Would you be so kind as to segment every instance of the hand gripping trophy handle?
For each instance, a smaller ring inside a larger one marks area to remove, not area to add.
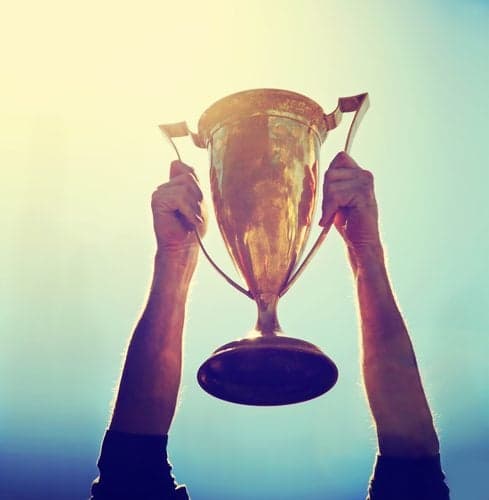
[[[356,96],[339,98],[337,108],[329,115],[323,115],[329,131],[335,128],[340,124],[343,113],[350,112],[355,112],[346,140],[344,151],[349,154],[354,137],[364,115],[368,109],[369,105],[368,93],[364,93]],[[316,253],[326,237],[330,229],[334,219],[334,215],[326,223],[314,244],[307,255],[280,292],[279,296],[282,297],[297,280]]]
[[[344,150],[346,153],[350,153],[351,146],[357,130],[369,106],[368,92],[354,96],[339,98],[337,107],[331,114],[323,114],[325,126],[327,131],[335,129],[341,122],[344,113],[355,112],[346,140]],[[206,148],[205,142],[201,136],[191,131],[185,121],[172,124],[160,125],[159,127],[164,136],[169,142],[175,151],[179,161],[182,161],[180,153],[173,139],[179,137],[190,136],[194,144],[200,148]],[[323,228],[320,234],[301,264],[296,269],[292,275],[284,285],[279,294],[279,298],[283,296],[297,280],[316,253],[326,237],[333,222],[333,217]],[[231,285],[236,289],[251,299],[253,299],[252,293],[241,286],[225,273],[212,258],[206,249],[196,229],[195,234],[200,247],[208,261],[217,272]]]
[[[327,222],[302,264],[297,265],[309,235],[317,192],[320,148],[330,130],[338,126],[344,113],[353,112],[354,116],[346,140],[345,151],[349,152],[356,131],[369,103],[367,93],[339,99],[337,109],[327,115],[317,103],[306,97],[289,91],[269,89],[257,89],[234,94],[218,101],[206,110],[199,120],[198,133],[191,132],[185,122],[159,126],[181,160],[173,138],[190,136],[196,146],[208,149],[210,156],[210,174],[212,197],[218,225],[231,258],[248,286],[248,291],[225,274],[209,255],[196,231],[197,240],[210,264],[235,288],[256,302],[258,310],[256,326],[247,337],[226,344],[217,349],[200,367],[197,377],[202,389],[225,401],[251,405],[282,405],[309,400],[326,392],[336,383],[338,372],[335,363],[316,346],[307,341],[286,336],[282,332],[277,315],[277,301],[290,289],[315,254],[330,229],[333,219]]]
[[[190,136],[197,147],[201,148],[205,148],[205,144],[201,139],[198,134],[193,133],[189,128],[186,122],[180,122],[172,124],[160,125],[159,127],[164,136],[169,142],[175,151],[178,159],[181,163],[182,160],[181,156],[173,138],[180,137]],[[213,259],[207,251],[201,239],[197,229],[193,229],[199,245],[203,253],[211,265],[226,281],[236,289],[251,299],[254,299],[250,291],[244,288],[236,282],[223,271]]]

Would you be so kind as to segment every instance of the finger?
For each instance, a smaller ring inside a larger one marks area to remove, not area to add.
[[[168,182],[158,186],[157,190],[164,190],[177,187],[182,190],[182,193],[186,191],[198,200],[201,201],[203,197],[202,191],[198,182],[195,176],[191,173],[187,173],[178,175],[174,177]]]
[[[349,156],[346,152],[342,151],[337,154],[330,164],[329,169],[346,168],[360,168],[360,167],[351,156]]]
[[[331,216],[327,217],[322,217],[320,221],[319,222],[319,226],[320,226],[326,229],[329,229],[332,225],[335,220],[336,213],[333,213]]]
[[[329,183],[339,181],[345,180],[349,180],[355,178],[358,174],[358,169],[341,167],[334,167],[336,168],[331,168],[326,171],[324,176],[325,178],[325,182]]]
[[[332,224],[335,218],[335,215],[338,209],[338,205],[332,200],[323,204],[322,211],[322,216],[319,222],[319,225],[325,228],[329,228]]]
[[[194,169],[184,163],[177,160],[173,160],[171,164],[170,169],[170,179],[178,175],[189,173],[195,175]]]
[[[194,225],[189,223],[184,215],[179,212],[180,211],[175,211],[174,213],[176,218],[184,229],[188,232],[189,232],[193,231],[194,227]]]
[[[319,224],[324,227],[330,226],[335,219],[335,215],[347,196],[350,195],[352,190],[358,189],[358,182],[359,174],[362,170],[350,156],[344,152],[340,152],[334,158],[324,176],[324,186],[323,190],[324,196],[323,200],[322,215]],[[339,196],[339,194],[344,194],[344,196]],[[346,186],[345,182],[350,184]]]
[[[371,173],[361,170],[360,175],[356,175],[350,179],[336,181],[327,185],[324,192],[323,209],[322,217],[319,224],[324,227],[328,224],[332,222],[339,209],[355,206],[357,207],[371,205],[374,201],[373,191],[371,181]]]
[[[160,215],[171,213],[177,213],[181,214],[189,225],[193,227],[198,223],[201,224],[204,222],[203,211],[201,202],[193,197],[184,192],[180,189],[170,188],[169,188],[155,192],[152,202],[153,210]]]
[[[184,218],[187,224],[192,228],[199,224],[203,224],[203,219],[201,214],[201,210],[199,206],[192,203],[187,203],[181,202],[177,209],[177,213],[181,214]]]
[[[157,189],[153,194],[152,203],[154,207],[167,212],[177,210],[183,206],[190,206],[196,209],[197,212],[200,212],[201,201],[194,194],[186,185],[177,186],[169,184]]]
[[[334,218],[334,222],[335,226],[340,233],[340,234],[344,235],[345,233],[345,229],[347,218],[347,214],[349,209],[343,209],[337,211]]]
[[[191,196],[199,201],[202,201],[203,197],[202,191],[199,183],[197,179],[194,174],[190,173],[189,174],[183,175],[178,177],[178,181],[190,196]]]
[[[176,217],[179,221],[187,230],[191,230],[197,226],[204,226],[204,220],[201,215],[198,214],[196,209],[185,205],[181,204],[180,208],[173,210],[169,210],[164,207],[156,207],[155,211],[157,215],[166,215],[171,214],[172,217]]]
[[[362,170],[361,175],[357,175],[351,178],[343,179],[328,183],[325,187],[325,197],[341,195],[343,193],[359,194],[369,192],[372,184],[369,174]]]

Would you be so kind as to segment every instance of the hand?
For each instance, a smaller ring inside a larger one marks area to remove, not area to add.
[[[359,262],[355,262],[363,253],[372,249],[381,249],[378,225],[378,214],[377,205],[374,193],[373,176],[369,171],[362,169],[347,153],[341,152],[334,158],[325,174],[323,189],[322,218],[319,224],[324,227],[334,224],[348,246],[354,267]]]
[[[173,251],[192,248],[198,244],[193,230],[197,227],[200,237],[204,236],[206,229],[206,212],[201,191],[198,180],[193,169],[181,162],[175,160],[171,165],[169,182],[159,186],[153,194],[152,199],[152,207],[154,223],[154,228],[158,245],[158,250]]]

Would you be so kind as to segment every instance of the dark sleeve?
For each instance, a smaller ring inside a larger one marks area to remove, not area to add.
[[[139,435],[108,430],[104,438],[98,463],[100,474],[92,485],[90,500],[188,500],[189,498],[185,487],[177,485],[171,473],[171,466],[167,458],[167,436],[149,435]]]
[[[389,457],[381,455],[377,457],[373,475],[370,482],[368,500],[449,500],[449,490],[445,482],[445,477],[441,468],[439,455],[413,459],[405,458]]]

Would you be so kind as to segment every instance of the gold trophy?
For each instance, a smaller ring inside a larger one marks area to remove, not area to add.
[[[258,310],[257,324],[247,337],[219,347],[200,367],[197,377],[202,388],[218,398],[235,403],[264,406],[296,403],[314,398],[328,391],[336,383],[338,372],[334,362],[316,346],[303,340],[284,336],[277,318],[277,303],[295,281],[313,256],[329,230],[331,223],[324,228],[301,265],[297,265],[309,235],[318,190],[321,186],[319,175],[319,153],[328,131],[336,128],[345,112],[355,112],[344,150],[348,152],[355,132],[368,106],[368,93],[339,99],[337,109],[327,115],[318,104],[305,96],[284,90],[259,89],[236,93],[217,101],[203,113],[198,124],[198,133],[191,132],[185,122],[159,126],[180,156],[172,138],[190,135],[195,145],[208,150],[210,161],[210,182],[216,219],[229,254],[247,286],[247,290],[228,277],[210,257],[197,234],[202,250],[213,266],[229,283],[256,302]]]

